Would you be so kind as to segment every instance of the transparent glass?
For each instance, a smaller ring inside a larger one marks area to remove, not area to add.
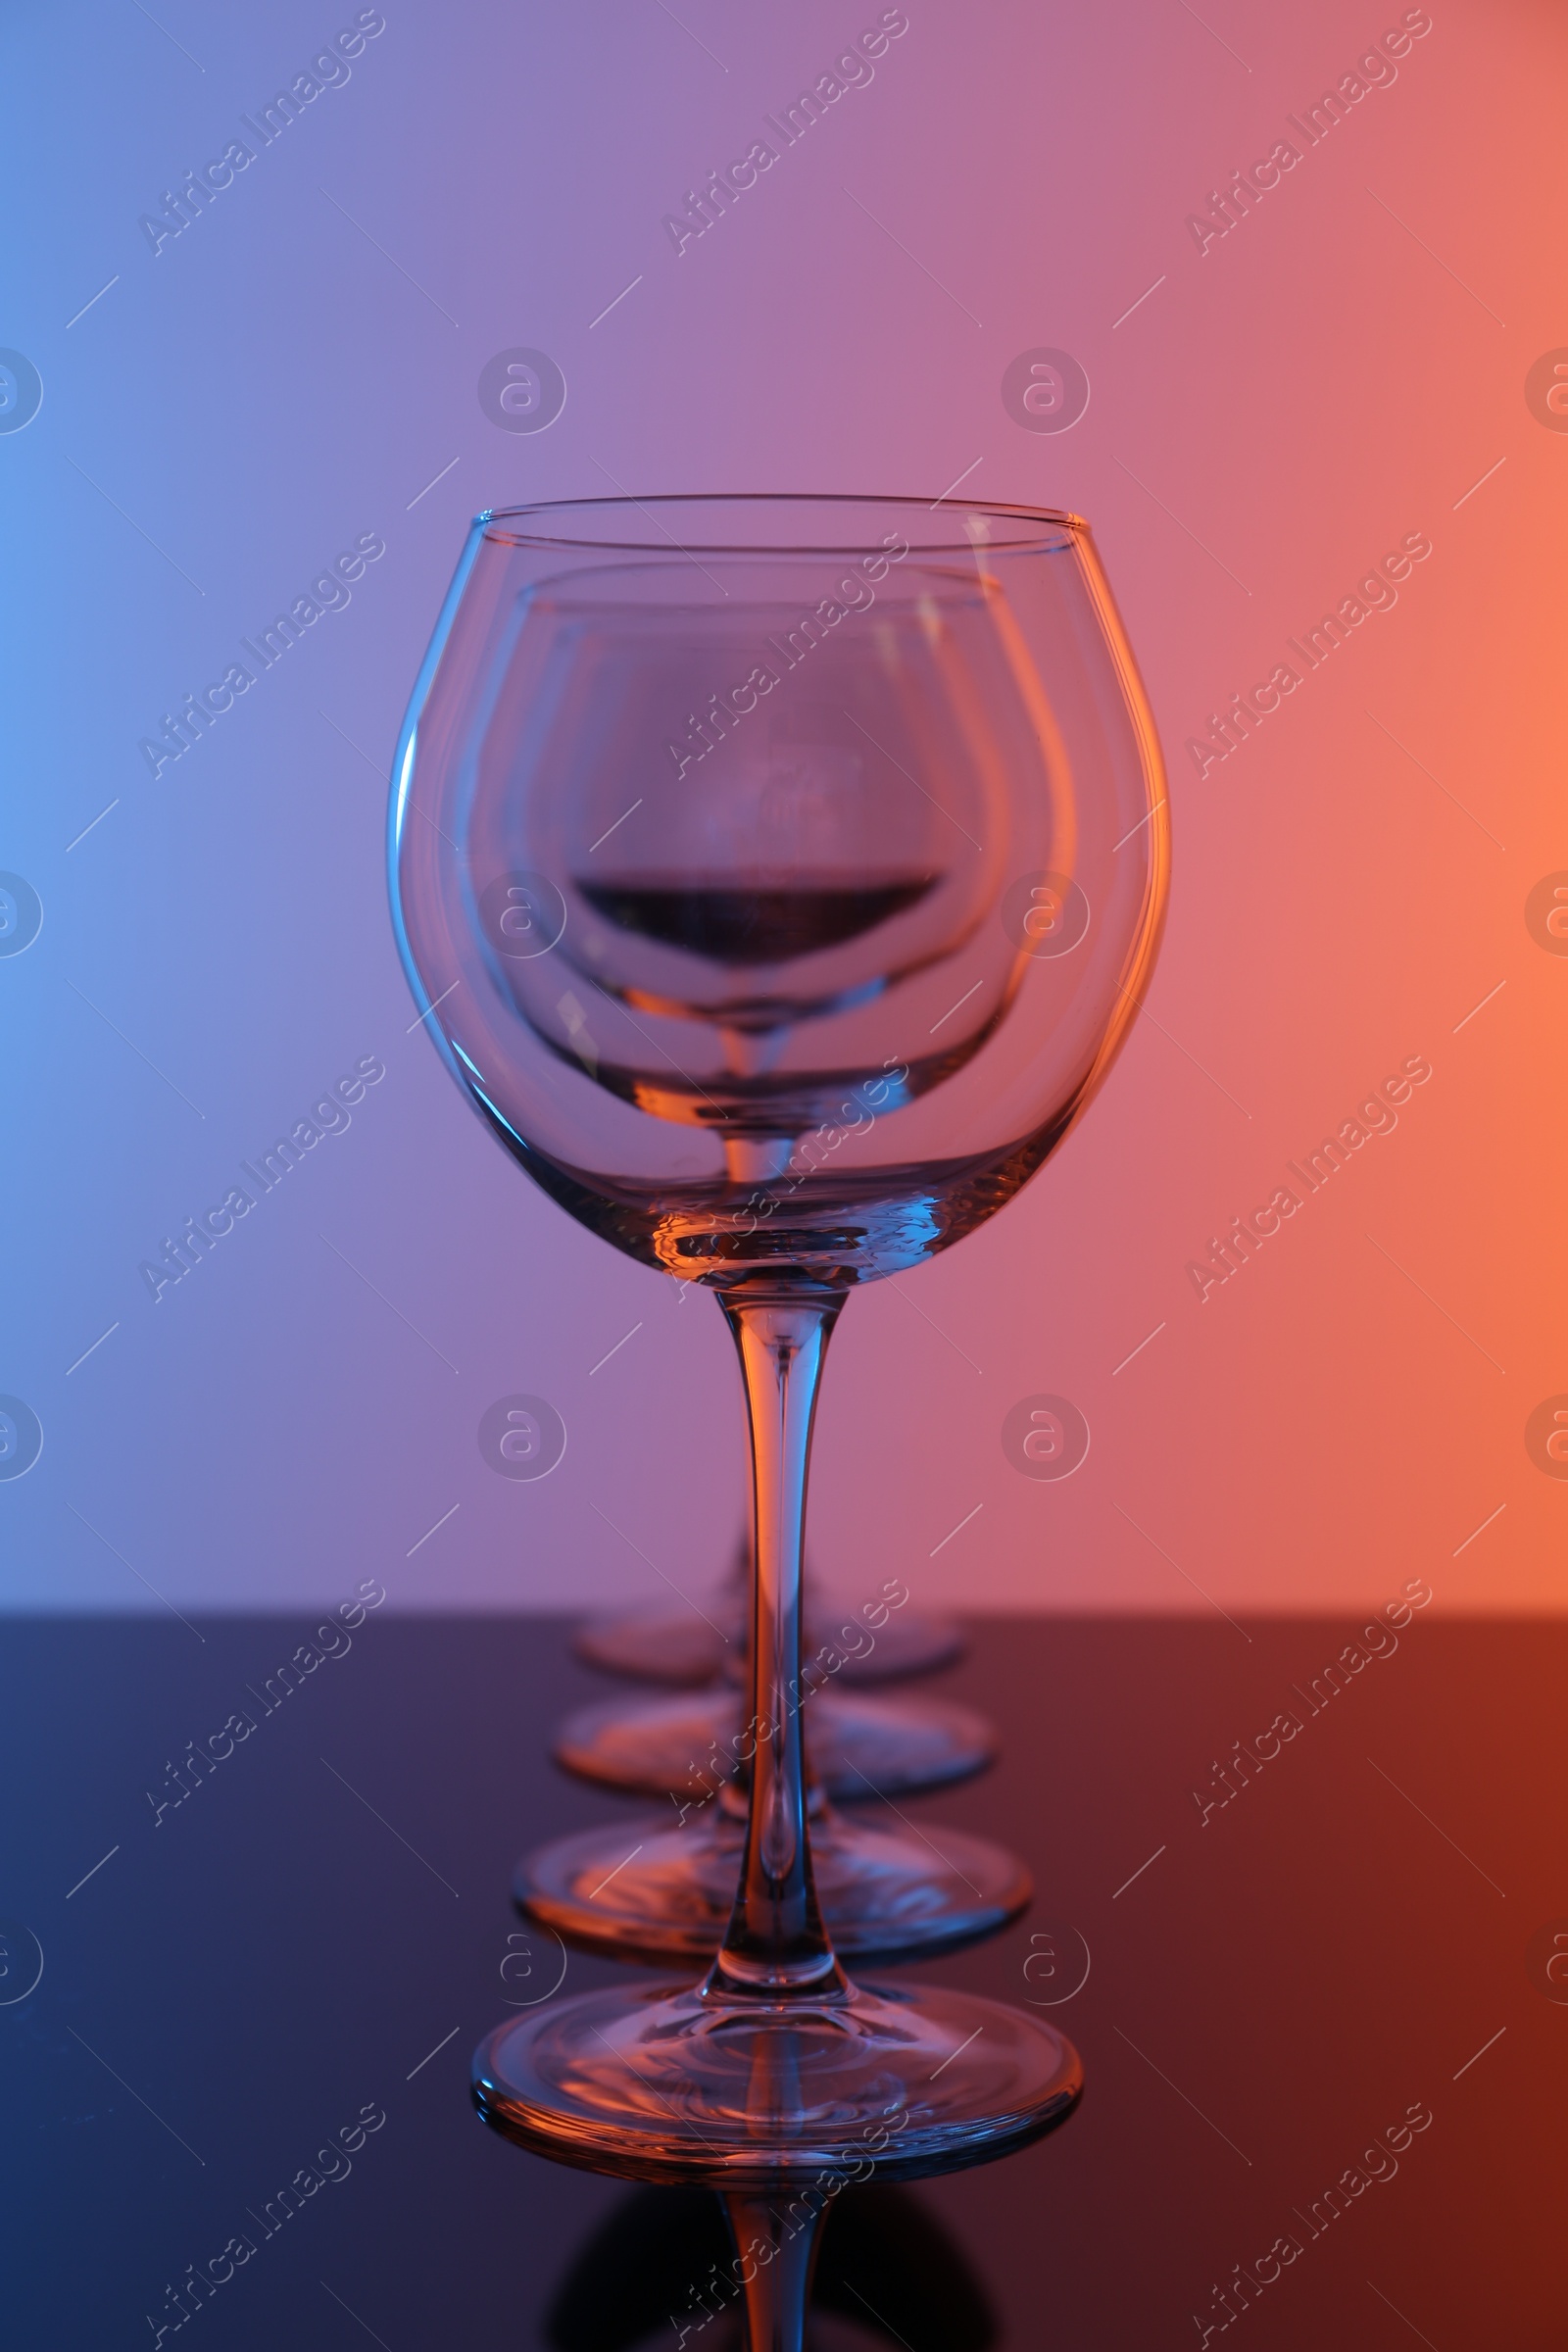
[[[654,2179],[703,2178],[735,2194],[787,2182],[975,2162],[1049,2131],[1079,2094],[1077,2055],[1036,2016],[943,1987],[853,1984],[826,1936],[811,1870],[801,1715],[801,1554],[810,1433],[825,1348],[852,1288],[920,1264],[1004,1206],[1079,1116],[1128,1028],[1152,963],[1165,896],[1168,822],[1157,745],[1130,652],[1085,524],[1071,516],[939,501],[725,498],[584,502],[483,516],[475,523],[416,690],[395,768],[391,838],[395,925],[424,1025],[494,1134],[558,1203],[643,1263],[715,1290],[742,1361],[752,1429],[756,1598],[749,1713],[757,1740],[735,1903],[714,1962],[696,1985],[613,1986],[559,2000],[494,2033],[476,2056],[475,2096],[502,2129],[562,2159]]]
[[[667,1797],[673,1810],[597,1825],[535,1848],[519,1862],[513,1887],[519,1906],[571,1941],[636,1958],[696,1957],[717,1947],[732,1909],[747,1816],[750,1764],[757,1742],[738,1692],[728,1684],[659,1699],[602,1701],[571,1713],[557,1739],[554,1755],[564,1767],[601,1786]],[[894,1796],[950,1784],[985,1767],[996,1753],[995,1734],[982,1716],[950,1700],[901,1692],[892,1698],[836,1690],[827,1679],[835,1646],[808,1640],[811,1661],[802,1685],[812,1875],[834,1947],[855,1957],[910,1958],[970,1942],[1002,1928],[1028,1904],[1033,1886],[1021,1860],[993,1842],[944,1826],[936,1835],[906,1820]],[[875,1824],[836,1809],[833,1799],[887,1800],[889,1811]],[[749,1674],[749,1641],[736,1648],[736,1672]],[[850,1642],[867,1632],[858,1621],[840,1628]]]
[[[689,1603],[658,1605],[589,1622],[574,1644],[592,1665],[643,1679],[713,1687],[660,1700],[610,1700],[573,1711],[556,1740],[557,1761],[600,1785],[671,1797],[676,1814],[603,1825],[534,1850],[518,1866],[514,1888],[521,1907],[575,1941],[641,1957],[700,1954],[717,1946],[733,1898],[752,1740],[742,1694],[749,1681],[753,1571],[749,1540],[736,1552],[732,1585],[702,1613]],[[996,1753],[993,1731],[974,1711],[921,1694],[866,1699],[854,1685],[903,1680],[950,1662],[962,1648],[957,1626],[909,1611],[907,1587],[889,1577],[858,1608],[835,1609],[812,1581],[808,1559],[803,1571],[803,1637],[810,1697],[806,1722],[813,1875],[835,1947],[854,1956],[909,1957],[969,1941],[1000,1929],[1028,1903],[1032,1883],[1019,1859],[987,1841],[945,1831],[940,1843],[893,1811],[876,1826],[837,1813],[829,1797],[863,1801],[950,1784],[985,1767]]]
[[[749,1541],[743,1541],[735,1553],[731,1577],[703,1613],[687,1602],[658,1601],[589,1619],[578,1631],[573,1645],[586,1662],[606,1672],[638,1680],[687,1687],[704,1685],[730,1674],[741,1680],[749,1650],[750,1602],[754,1581]],[[920,1676],[950,1664],[961,1654],[964,1641],[956,1622],[909,1610],[906,1592],[884,1607],[861,1604],[858,1623],[814,1583],[808,1557],[803,1570],[804,1642],[808,1654],[833,1652],[832,1680],[849,1685],[881,1683]]]
[[[698,1957],[717,1948],[730,1915],[744,1844],[751,1762],[758,1741],[727,1687],[650,1702],[606,1701],[570,1716],[555,1750],[558,1761],[601,1784],[668,1795],[669,1810],[597,1825],[536,1847],[518,1865],[513,1888],[522,1909],[575,1943],[637,1958]],[[908,1958],[967,1943],[999,1930],[1025,1908],[1033,1891],[1029,1874],[1017,1857],[989,1840],[944,1826],[936,1833],[909,1823],[890,1800],[911,1787],[936,1787],[991,1760],[996,1739],[982,1718],[948,1701],[902,1696],[892,1702],[815,1686],[807,1677],[802,1700],[812,1875],[827,1930],[837,1950],[857,1957]],[[889,1810],[876,1824],[836,1808],[834,1798],[889,1800]]]
[[[756,1743],[746,1695],[722,1686],[713,1690],[594,1701],[569,1713],[559,1730],[553,1752],[565,1769],[600,1786],[699,1806],[727,1777],[741,1777]],[[808,1756],[820,1781],[839,1798],[889,1796],[944,1787],[970,1777],[995,1760],[995,1732],[983,1716],[963,1703],[923,1693],[849,1691],[814,1680],[809,1667],[801,1687]]]

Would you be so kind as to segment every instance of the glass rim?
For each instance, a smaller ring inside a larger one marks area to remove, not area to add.
[[[938,556],[1027,553],[1047,548],[1064,532],[1073,540],[1090,536],[1088,519],[1071,511],[995,501],[935,500],[878,493],[710,492],[583,497],[482,510],[472,520],[491,543],[514,547],[549,547],[583,552],[728,556],[769,559],[789,556],[854,558],[867,553],[861,541],[822,539],[784,540],[691,537],[679,541],[657,520],[660,509],[749,508],[760,511],[852,508],[919,516],[978,517],[1013,526],[1017,535],[978,540],[956,520],[949,536],[908,536],[909,554]],[[601,518],[617,511],[647,515],[657,534],[609,537],[548,526],[574,514]],[[532,520],[546,527],[522,527]]]

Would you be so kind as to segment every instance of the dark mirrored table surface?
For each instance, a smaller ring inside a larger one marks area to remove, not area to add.
[[[1568,2345],[1563,2219],[1568,2154],[1568,1626],[1442,1620],[1430,1608],[1371,1642],[1356,1620],[979,1620],[967,1658],[928,1686],[989,1711],[1003,1733],[1002,1762],[968,1787],[899,1804],[932,1838],[956,1824],[1015,1845],[1036,1874],[1034,1910],[1006,1935],[920,1973],[1045,2008],[1082,2049],[1089,2089],[1067,2128],[1026,2154],[942,2181],[845,2193],[827,2225],[820,2346],[1149,2348],[1241,2340],[1255,2352]],[[514,1915],[507,1890],[517,1853],[542,1838],[639,1809],[565,1779],[547,1761],[551,1731],[565,1709],[616,1687],[572,1660],[564,1620],[397,1617],[378,1609],[325,1655],[310,1617],[7,1621],[0,1642],[4,1828],[0,1880],[6,2341],[72,2352],[160,2343],[240,2352],[632,2346],[725,2348],[732,2321],[701,2294],[725,2253],[709,2201],[556,2169],[492,2137],[467,2104],[469,2053],[511,2006],[606,1981],[615,1964],[565,1952]]]

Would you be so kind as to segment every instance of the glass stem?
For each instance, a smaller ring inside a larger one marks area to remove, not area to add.
[[[712,1992],[817,1996],[846,1986],[821,1919],[813,1886],[807,1825],[807,1781],[804,1752],[801,1610],[804,1517],[810,1438],[823,1355],[843,1301],[842,1292],[778,1289],[725,1293],[720,1299],[741,1358],[752,1440],[754,1514],[754,1598],[750,1718],[743,1731],[742,1749],[750,1749],[750,1804],[740,1886],[731,1921],[707,1984]]]
[[[726,2191],[724,2203],[742,2278],[747,2322],[746,2352],[804,2352],[806,2319],[822,2220],[821,2207],[813,2211],[808,2198],[806,2223],[790,2225],[790,2212],[761,2195]]]

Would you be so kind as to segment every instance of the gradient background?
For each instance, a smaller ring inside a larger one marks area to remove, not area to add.
[[[1558,1189],[1566,962],[1526,930],[1529,890],[1568,860],[1561,729],[1562,525],[1568,442],[1530,412],[1525,374],[1568,336],[1561,137],[1568,27],[1548,6],[1435,0],[1432,31],[1238,229],[1200,256],[1184,221],[1403,13],[1352,0],[1284,14],[1248,0],[973,9],[909,0],[909,31],[716,228],[677,257],[660,226],[690,185],[745,149],[880,9],[621,0],[558,11],[396,0],[354,69],[155,259],[136,223],[357,13],[292,0],[259,10],[109,1],[5,11],[0,75],[14,229],[0,334],[42,371],[42,411],[0,444],[8,709],[0,858],[42,895],[42,934],[0,967],[7,1076],[0,1378],[44,1423],[37,1467],[0,1490],[5,1605],[25,1609],[293,1608],[380,1576],[395,1607],[564,1607],[710,1586],[728,1560],[743,1495],[737,1378],[716,1308],[607,1250],[528,1187],[466,1112],[413,1020],[384,904],[384,778],[404,703],[472,511],[528,498],[730,488],[968,494],[1074,507],[1093,519],[1148,680],[1171,766],[1177,864],[1168,935],[1147,1011],[1090,1117],[1023,1199],[958,1253],[855,1299],[830,1357],[813,1492],[812,1551],[847,1598],[898,1572],[923,1602],[1049,1610],[1346,1611],[1426,1576],[1440,1611],[1559,1609],[1567,1494],[1525,1451],[1527,1415],[1568,1383]],[[1411,1054],[1434,1079],[1240,1278],[1200,1305],[1183,1266]],[[1199,781],[1183,743],[1411,530],[1434,554],[1246,748]],[[136,1268],[362,1054],[388,1077],[208,1261],[154,1306]],[[137,742],[365,531],[387,555],[193,751],[150,780]],[[565,1460],[537,1486],[493,1476],[474,1438],[485,1406],[514,1390],[545,1394],[569,1427]],[[1068,1395],[1092,1425],[1090,1459],[1059,1486],[1018,1477],[999,1444],[1007,1407],[1036,1390]],[[475,398],[484,363],[513,345],[542,347],[566,374],[565,412],[537,437],[497,430]],[[1065,347],[1090,374],[1089,412],[1059,437],[1020,430],[999,395],[1007,363],[1035,345]]]

